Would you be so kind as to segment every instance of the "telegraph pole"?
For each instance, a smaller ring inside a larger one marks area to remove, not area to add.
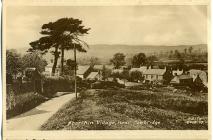
[[[76,100],[77,98],[77,77],[76,79],[77,75],[77,68],[76,55],[76,47],[74,42],[74,55],[75,67],[74,72],[75,86],[75,90]]]

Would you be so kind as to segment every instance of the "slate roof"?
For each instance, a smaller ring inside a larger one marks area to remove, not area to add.
[[[84,65],[86,66],[78,66],[77,71],[78,76],[79,75],[83,75],[90,67],[89,65]]]
[[[166,71],[166,69],[148,69],[142,74],[147,75],[164,75],[164,74]]]
[[[145,66],[143,66],[139,68],[132,68],[131,67],[130,72],[137,71],[144,73],[147,69],[147,67]]]
[[[94,79],[98,74],[98,72],[92,72],[88,75],[87,79]]]

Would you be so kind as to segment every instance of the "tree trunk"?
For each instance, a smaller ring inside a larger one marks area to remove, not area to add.
[[[54,58],[55,56],[54,61],[54,63],[52,69],[52,74],[54,77],[56,69],[57,65],[57,63],[59,56],[58,47],[55,47]]]
[[[64,49],[65,48],[61,47],[61,74],[59,75],[63,75],[64,69]]]
[[[74,43],[74,55],[75,67],[74,71],[75,85],[75,90],[76,100],[77,98],[77,78],[76,80],[77,76],[76,78],[77,74],[77,67],[76,54],[76,47]]]

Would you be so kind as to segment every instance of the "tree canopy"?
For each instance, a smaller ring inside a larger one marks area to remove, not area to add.
[[[116,53],[110,61],[114,66],[114,68],[118,69],[122,66],[125,65],[125,55],[122,53]]]
[[[146,55],[143,53],[139,53],[135,55],[134,54],[132,61],[133,68],[134,67],[140,67],[140,66],[145,64],[146,62]]]
[[[38,53],[31,53],[24,55],[22,58],[22,64],[24,68],[31,67],[33,67],[37,69],[38,71],[43,72],[45,69],[45,67],[47,64],[46,60],[44,59],[40,56],[39,55]]]
[[[85,28],[82,24],[82,20],[71,18],[61,18],[54,22],[50,22],[46,24],[43,24],[40,34],[41,32],[42,37],[37,40],[30,43],[31,47],[28,51],[33,52],[38,50],[43,54],[47,53],[49,50],[54,49],[54,50],[50,52],[54,55],[54,62],[52,70],[52,73],[55,73],[55,69],[57,65],[58,58],[59,58],[61,54],[61,67],[63,72],[64,52],[64,50],[69,50],[74,48],[74,47],[80,52],[86,52],[85,48],[83,47],[88,46],[84,41],[83,41],[79,39],[79,37],[84,35],[89,33],[87,32],[91,29],[89,28]],[[58,52],[60,48],[61,52]]]

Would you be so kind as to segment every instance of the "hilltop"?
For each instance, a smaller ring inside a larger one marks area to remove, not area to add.
[[[167,46],[159,45],[134,45],[116,44],[111,44],[113,45],[105,44],[97,44],[95,45],[89,45],[89,48],[87,49],[87,53],[79,53],[78,52],[77,57],[84,60],[91,58],[89,57],[96,57],[100,58],[102,62],[105,62],[109,60],[115,53],[119,52],[123,53],[128,57],[130,57],[137,53],[142,52],[148,55],[155,53],[168,52],[172,50],[177,50],[181,52],[183,52],[185,48],[193,47],[193,50],[199,50],[203,52],[207,52],[207,44],[188,45]],[[65,58],[73,58],[73,53],[72,51],[69,51],[65,52]],[[26,46],[25,48],[21,48],[16,51],[21,54],[25,54],[28,48]],[[47,61],[49,62],[52,57],[53,59],[53,56],[49,53],[44,56]]]

